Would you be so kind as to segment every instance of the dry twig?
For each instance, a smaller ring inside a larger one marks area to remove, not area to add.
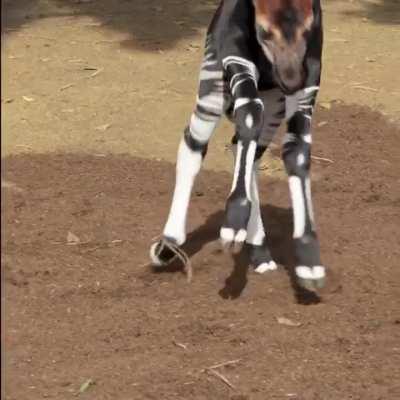
[[[233,360],[221,363],[208,367],[207,369],[216,369],[222,367],[239,363],[242,360],[240,359],[235,359],[237,360]]]
[[[379,90],[374,88],[372,88],[367,86],[358,85],[354,86],[350,86],[354,89],[363,90],[368,91],[379,92]]]
[[[323,161],[331,163],[334,163],[334,161],[330,159],[322,157],[311,155],[311,158],[318,161]]]
[[[218,378],[224,383],[232,389],[236,390],[236,387],[223,375],[217,371],[213,369],[207,369],[204,371],[212,375],[213,375]]]
[[[68,84],[60,88],[60,91],[63,91],[74,86],[75,84],[73,83],[69,83],[71,84]]]
[[[173,344],[178,347],[183,348],[181,349],[187,350],[187,346],[181,343],[174,341],[173,340]]]

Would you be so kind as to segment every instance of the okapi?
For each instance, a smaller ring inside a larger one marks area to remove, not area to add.
[[[287,132],[283,141],[282,156],[288,176],[293,211],[294,227],[293,238],[296,264],[295,273],[299,284],[309,290],[324,286],[325,270],[321,263],[319,245],[315,227],[309,175],[311,156],[311,128],[312,116],[320,83],[322,46],[323,40],[321,7],[319,0],[222,0],[207,31],[205,54],[200,72],[197,104],[179,146],[176,169],[176,183],[171,207],[161,240],[151,246],[150,255],[154,266],[165,266],[176,256],[175,251],[185,242],[187,212],[193,185],[207,151],[208,143],[223,113],[235,124],[235,133],[232,140],[235,156],[233,183],[226,205],[225,215],[220,232],[220,238],[224,248],[236,251],[246,242],[250,252],[250,261],[256,272],[263,273],[277,268],[266,243],[266,235],[261,216],[257,178],[260,159],[273,138],[283,119],[287,121]]]

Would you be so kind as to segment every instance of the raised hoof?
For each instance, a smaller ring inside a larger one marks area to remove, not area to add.
[[[326,278],[326,274],[325,267],[321,266],[308,267],[304,266],[299,266],[295,269],[297,280],[299,286],[309,291],[313,291],[321,289],[325,286]]]
[[[177,257],[176,252],[172,251],[170,247],[166,245],[166,240],[164,239],[152,244],[150,248],[150,256],[151,262],[153,267],[164,267],[168,265]]]

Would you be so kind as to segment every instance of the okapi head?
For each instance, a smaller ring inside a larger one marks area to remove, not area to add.
[[[310,30],[314,20],[313,9],[313,0],[254,0],[257,38],[266,56],[272,64],[273,68],[274,77],[281,88],[285,93],[290,94],[301,88],[304,82],[305,74],[303,63],[306,52],[307,38],[307,34]]]

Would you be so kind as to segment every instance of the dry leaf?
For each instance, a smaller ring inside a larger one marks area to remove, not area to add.
[[[91,379],[89,379],[85,381],[80,387],[78,394],[84,393],[86,391],[92,386],[96,383]]]
[[[105,131],[110,128],[112,124],[111,123],[107,123],[109,124],[106,124],[95,127],[95,129],[101,131]]]
[[[330,102],[321,102],[319,103],[320,107],[321,107],[325,109],[330,110],[332,106]]]
[[[80,243],[80,238],[73,233],[69,231],[68,230],[67,239],[67,244],[70,245],[75,245]]]
[[[280,324],[288,326],[297,327],[301,326],[301,323],[297,322],[295,322],[287,318],[283,317],[277,317],[277,322]]]
[[[23,99],[28,102],[33,102],[34,100],[35,99],[27,96],[22,96]]]

